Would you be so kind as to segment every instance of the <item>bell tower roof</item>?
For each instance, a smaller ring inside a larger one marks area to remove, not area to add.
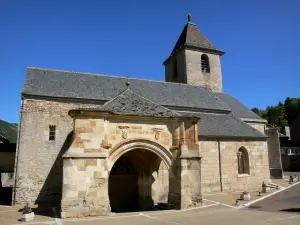
[[[217,49],[208,39],[199,29],[196,25],[196,24],[192,22],[192,16],[190,12],[188,15],[188,22],[184,27],[170,55],[166,61],[163,63],[167,62],[170,57],[171,56],[179,50],[184,47],[189,49],[196,50],[209,53],[220,55],[220,56],[226,53],[222,51]]]

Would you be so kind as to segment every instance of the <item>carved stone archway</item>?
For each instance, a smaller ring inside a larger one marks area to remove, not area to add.
[[[152,210],[155,205],[159,202],[167,203],[169,190],[169,171],[172,161],[172,154],[162,146],[152,141],[143,139],[134,139],[121,143],[115,148],[111,150],[108,158],[109,184],[108,188],[111,210],[114,212],[121,212],[141,210]]]
[[[166,149],[161,145],[153,141],[145,139],[132,139],[121,143],[114,147],[110,152],[108,157],[109,165],[109,172],[115,162],[124,154],[130,151],[137,149],[142,149],[147,150],[152,152],[162,159],[163,161],[166,165],[168,169],[171,167],[172,161],[173,156],[172,156],[171,152]]]

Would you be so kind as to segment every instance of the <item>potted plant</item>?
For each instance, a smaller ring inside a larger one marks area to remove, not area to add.
[[[32,212],[32,210],[28,203],[24,206],[24,207],[22,211],[22,215],[21,220],[27,222],[33,220],[35,216],[34,212]]]
[[[242,200],[246,200],[247,201],[251,199],[250,193],[245,191],[243,192],[242,192],[241,196],[240,196]]]

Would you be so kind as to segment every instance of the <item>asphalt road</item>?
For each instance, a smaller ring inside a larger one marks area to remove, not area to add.
[[[286,190],[272,196],[256,203],[250,206],[248,209],[253,210],[265,211],[270,212],[276,212],[298,214],[300,215],[300,184],[298,184]]]

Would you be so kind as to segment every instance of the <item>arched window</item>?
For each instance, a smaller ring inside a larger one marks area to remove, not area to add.
[[[249,162],[249,158],[247,150],[243,147],[239,148],[237,155],[238,161],[238,174],[250,174]]]
[[[205,54],[202,54],[201,57],[201,66],[202,72],[206,73],[210,73],[209,57]]]

